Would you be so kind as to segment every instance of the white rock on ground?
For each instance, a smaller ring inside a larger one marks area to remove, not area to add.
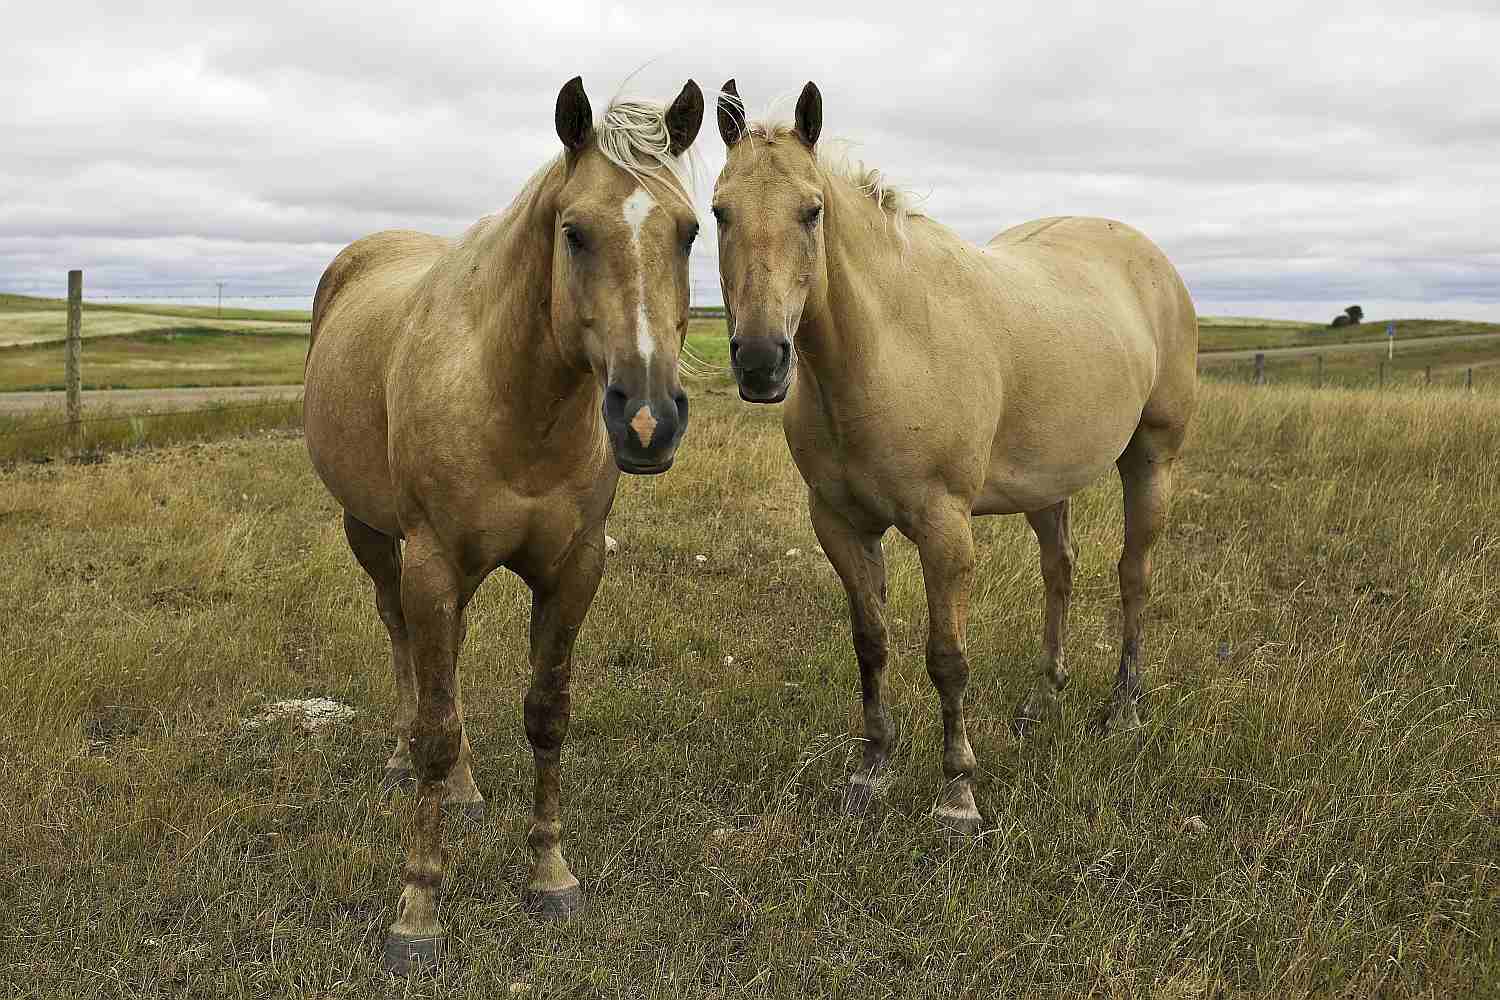
[[[292,721],[307,732],[313,733],[331,724],[350,721],[356,711],[351,707],[326,698],[318,697],[307,699],[295,699],[279,701],[269,705],[261,715],[244,723],[245,728],[257,729],[283,720]]]
[[[706,564],[707,560],[707,556],[703,554],[697,554],[694,558],[696,563],[700,565]]]
[[[801,548],[789,548],[785,553],[785,556],[789,558],[794,558],[801,555]]]
[[[619,549],[619,542],[613,537],[606,534],[605,539],[605,548],[606,554],[612,555],[618,553]]]

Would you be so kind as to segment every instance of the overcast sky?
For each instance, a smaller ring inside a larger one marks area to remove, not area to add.
[[[1160,244],[1183,274],[1201,312],[1323,319],[1357,301],[1369,316],[1500,318],[1500,72],[1500,4],[1488,2],[1320,5],[1256,0],[1227,15],[1192,5],[987,4],[969,9],[926,4],[778,2],[751,7],[574,2],[365,4],[154,2],[150,4],[31,2],[8,5],[0,48],[0,290],[63,294],[67,268],[84,267],[88,293],[206,294],[221,280],[228,292],[310,294],[325,264],[347,242],[383,227],[454,233],[509,202],[521,182],[559,147],[552,126],[556,90],[580,72],[597,111],[636,68],[631,93],[666,100],[691,76],[711,98],[731,74],[752,110],[814,78],[824,93],[825,135],[854,139],[857,154],[921,196],[927,213],[976,241],[1038,215],[1100,214],[1131,222]],[[704,234],[692,259],[696,302],[719,301],[708,196],[724,154],[710,108],[700,140]]]

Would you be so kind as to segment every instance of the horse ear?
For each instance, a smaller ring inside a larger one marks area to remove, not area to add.
[[[726,146],[733,146],[743,137],[745,129],[745,120],[744,105],[738,94],[735,80],[731,78],[723,86],[717,102],[717,117],[720,134]]]
[[[680,156],[694,142],[701,127],[704,110],[703,96],[696,82],[690,79],[665,113],[665,122],[670,140],[668,152],[671,157]]]
[[[584,148],[593,133],[592,111],[582,83],[581,76],[576,76],[563,86],[557,98],[555,114],[555,126],[559,138],[568,150],[575,153]]]
[[[821,94],[815,83],[809,81],[805,86],[797,102],[795,113],[795,129],[799,137],[810,148],[815,146],[822,129],[823,118]]]

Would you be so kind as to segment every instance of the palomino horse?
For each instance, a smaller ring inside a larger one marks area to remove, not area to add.
[[[565,151],[536,174],[506,211],[478,222],[456,242],[410,231],[383,232],[352,243],[329,265],[316,291],[305,383],[305,434],[314,468],[342,507],[348,543],[375,586],[376,607],[389,632],[397,693],[396,748],[387,770],[388,785],[414,770],[418,783],[402,891],[386,948],[386,964],[396,971],[443,951],[447,938],[437,914],[443,811],[483,814],[483,800],[473,780],[456,673],[466,605],[487,574],[502,565],[519,575],[533,591],[530,643],[531,682],[524,704],[525,727],[535,761],[534,814],[527,840],[535,856],[526,899],[542,916],[565,917],[582,905],[579,887],[560,850],[559,759],[569,720],[569,681],[574,640],[596,592],[604,561],[604,528],[620,472],[654,474],[670,468],[689,415],[676,371],[689,307],[688,256],[697,228],[682,158],[702,124],[703,95],[691,80],[669,108],[631,100],[614,102],[596,127],[581,81],[575,77],[559,92],[554,121]]]
[[[1173,468],[1195,405],[1196,317],[1184,284],[1160,250],[1132,228],[1099,218],[1052,218],[1016,226],[979,249],[914,211],[873,172],[820,158],[821,95],[809,82],[796,105],[795,124],[747,124],[732,79],[718,101],[718,124],[729,153],[714,193],[723,292],[730,320],[731,365],[743,399],[768,404],[787,398],[783,425],[790,451],[808,487],[813,528],[846,588],[863,692],[865,755],[849,787],[849,809],[862,812],[875,792],[893,742],[880,691],[887,660],[883,535],[892,524],[918,546],[930,612],[926,667],[943,705],[945,789],[934,816],[962,833],[981,822],[973,797],[975,761],[965,729],[962,700],[968,677],[965,629],[975,558],[970,519],[973,514],[1025,513],[1040,542],[1046,604],[1042,673],[1018,707],[1016,721],[1054,719],[1067,677],[1063,648],[1074,556],[1069,527],[1069,498],[1114,463],[1124,484],[1125,546],[1118,566],[1123,608],[1123,650],[1105,725],[1112,731],[1140,726],[1142,615],[1149,593],[1151,548],[1165,520]]]

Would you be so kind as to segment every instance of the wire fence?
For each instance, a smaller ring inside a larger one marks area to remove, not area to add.
[[[227,404],[213,400],[195,406],[166,410],[152,410],[146,409],[81,419],[75,422],[65,420],[4,430],[0,430],[0,439],[19,435],[61,431],[80,426],[190,415],[201,417],[205,415],[300,405],[304,398],[299,395],[242,404]]]

